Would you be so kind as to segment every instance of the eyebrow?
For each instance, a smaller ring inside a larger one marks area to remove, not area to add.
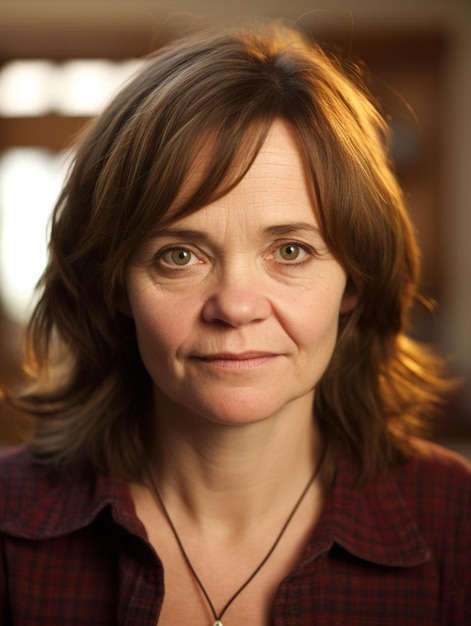
[[[278,236],[287,235],[301,231],[305,231],[316,234],[316,235],[320,235],[320,231],[318,227],[310,223],[306,222],[295,222],[283,224],[270,226],[264,229],[264,232],[271,235]]]
[[[164,228],[166,229],[158,229],[153,232],[152,235],[155,238],[161,238],[166,237],[175,238],[194,241],[209,241],[210,237],[203,231],[195,230],[191,229],[169,228],[170,229]]]

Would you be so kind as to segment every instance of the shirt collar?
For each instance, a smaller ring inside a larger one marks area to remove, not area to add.
[[[109,508],[114,521],[131,532],[145,539],[147,533],[135,513],[134,505],[126,482],[118,478],[97,475],[84,468],[64,469],[59,473],[35,464],[25,450],[3,459],[4,471],[2,476],[8,476],[0,502],[4,509],[0,514],[0,530],[8,534],[29,539],[41,539],[61,536],[88,526],[104,509]],[[406,503],[402,497],[392,471],[360,486],[356,484],[352,463],[345,456],[338,464],[335,482],[330,492],[301,566],[337,544],[356,557],[381,565],[401,567],[411,567],[429,560],[429,550]]]
[[[392,470],[361,485],[357,485],[353,463],[345,456],[338,464],[334,485],[328,495],[325,506],[306,555],[306,560],[310,560],[331,549],[336,544],[360,559],[384,566],[403,567],[412,567],[426,562],[430,557],[430,552],[411,512],[401,494]]]
[[[114,520],[129,531],[142,537],[146,536],[144,528],[136,516],[133,502],[126,482],[119,478],[96,475],[88,468],[80,466],[66,467],[58,469],[36,463],[24,449],[13,454],[9,453],[3,460],[3,475],[8,477],[3,489],[4,493],[0,499],[0,505],[5,508],[0,514],[0,530],[14,536],[31,539],[41,539],[61,536],[88,526],[104,509],[109,508]]]

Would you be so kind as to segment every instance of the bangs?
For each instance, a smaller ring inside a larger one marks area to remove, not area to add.
[[[244,177],[252,165],[264,143],[269,130],[274,120],[264,117],[248,125],[241,123],[220,128],[199,129],[197,137],[193,140],[193,146],[184,145],[181,160],[179,154],[175,155],[176,161],[182,164],[184,156],[188,154],[186,166],[174,172],[169,172],[169,176],[175,178],[169,184],[174,196],[165,212],[158,217],[158,226],[165,226],[206,206],[211,204],[231,191]],[[156,176],[149,175],[149,194],[152,194],[152,186],[161,184],[161,177],[157,167]]]

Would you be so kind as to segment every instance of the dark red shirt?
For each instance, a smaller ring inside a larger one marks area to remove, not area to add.
[[[354,484],[352,468],[346,458],[339,465],[336,479],[308,547],[293,571],[279,586],[272,610],[272,626],[434,626],[471,626],[471,465],[437,446],[429,446],[428,451],[359,488]],[[4,626],[156,626],[164,591],[164,574],[159,558],[147,540],[145,529],[137,517],[127,485],[120,479],[98,476],[82,469],[55,472],[35,466],[26,450],[7,454],[0,462],[0,623]]]

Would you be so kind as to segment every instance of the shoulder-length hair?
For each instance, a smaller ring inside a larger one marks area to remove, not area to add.
[[[338,62],[295,30],[274,24],[259,29],[200,34],[175,43],[149,57],[138,75],[128,83],[84,135],[52,219],[48,264],[40,283],[40,296],[28,327],[29,363],[34,383],[11,399],[17,406],[37,416],[37,429],[31,445],[40,458],[64,462],[86,455],[99,470],[131,477],[141,476],[148,428],[151,381],[139,357],[133,321],[120,311],[126,266],[132,254],[158,224],[179,217],[199,209],[234,187],[252,163],[273,121],[285,120],[295,133],[317,203],[317,218],[325,241],[348,275],[348,288],[358,293],[358,303],[351,313],[340,315],[338,340],[331,363],[316,388],[314,414],[326,443],[330,466],[334,468],[336,452],[347,448],[356,460],[363,478],[389,466],[405,448],[408,439],[436,403],[440,384],[433,359],[405,335],[408,313],[416,294],[418,275],[418,250],[400,189],[393,174],[387,152],[388,128],[359,79],[345,73]],[[211,145],[207,170],[190,198],[177,202],[183,181],[204,146]]]

